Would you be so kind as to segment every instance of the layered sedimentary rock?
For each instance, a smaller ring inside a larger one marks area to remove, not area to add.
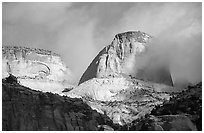
[[[129,87],[130,82],[129,82],[124,78],[120,77],[122,78],[107,78],[99,79],[95,78],[85,82],[81,84],[72,90],[66,93],[66,91],[64,94],[70,97],[86,98],[90,98],[94,100],[106,101],[110,101],[112,100],[112,96],[116,95],[117,93],[118,92]]]
[[[134,95],[134,93],[130,94],[131,93],[127,91],[134,91],[147,90],[151,92],[154,91],[160,93],[170,92],[174,92],[177,91],[174,87],[162,84],[151,82],[146,82],[141,80],[133,79],[125,77],[116,77],[112,78],[94,78],[87,81],[81,84],[70,91],[68,92],[64,92],[64,94],[70,97],[86,98],[90,98],[94,100],[105,101],[124,101],[125,99],[132,100],[130,101],[137,99],[137,97],[132,98],[134,99],[129,98],[130,96],[133,97]]]
[[[102,50],[99,53],[92,62],[82,76],[79,82],[79,84],[80,84],[90,79],[95,78],[101,78],[116,77],[124,74],[126,75],[130,75],[139,79],[161,83],[169,85],[173,85],[171,75],[168,68],[168,65],[154,65],[158,63],[154,61],[153,62],[153,63],[152,67],[147,67],[150,65],[148,64],[145,66],[139,67],[140,65],[137,58],[146,54],[148,47],[148,45],[151,45],[151,36],[143,32],[137,31],[132,31],[130,32],[120,33],[116,35],[111,44],[107,46]]]
[[[70,88],[72,83],[73,75],[69,68],[62,61],[60,56],[50,51],[45,50],[41,49],[31,48],[22,47],[8,46],[3,46],[2,49],[2,78],[8,77],[10,73],[11,74],[18,78],[18,80],[21,84],[32,88],[33,89],[52,92],[59,93],[66,88]]]
[[[201,130],[202,120],[202,108],[201,83],[181,92],[173,87],[167,85],[150,82],[143,81],[136,79],[129,79],[123,77],[119,78],[107,78],[99,79],[95,78],[85,82],[81,84],[77,87],[67,93],[68,96],[73,97],[83,98],[86,103],[93,109],[100,113],[108,116],[114,123],[121,125],[126,128],[122,130],[165,130],[163,131],[173,130]],[[152,118],[145,118],[150,114],[156,116]]]
[[[173,87],[167,85],[150,82],[147,82],[135,79],[131,79],[130,77],[116,77],[112,78],[94,78],[87,81],[79,85],[79,86],[68,92],[63,93],[70,97],[76,98],[80,98],[84,99],[89,106],[101,113],[110,117],[113,122],[117,124],[124,125],[130,123],[134,120],[139,119],[150,113],[155,106],[160,105],[165,101],[170,99],[170,92],[175,91]]]

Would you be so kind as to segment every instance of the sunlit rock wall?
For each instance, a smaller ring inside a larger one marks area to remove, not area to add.
[[[101,78],[116,77],[120,76],[124,74],[126,75],[130,75],[139,79],[156,82],[157,83],[163,83],[169,85],[173,85],[171,75],[169,70],[168,65],[156,65],[159,64],[155,61],[154,61],[149,68],[149,63],[146,64],[141,67],[141,65],[138,58],[136,57],[141,57],[147,53],[148,45],[151,45],[151,36],[143,32],[137,31],[129,31],[131,32],[127,32],[116,34],[111,44],[107,46],[102,50],[99,53],[92,62],[82,76],[79,82],[79,84],[80,84],[90,79],[95,78]]]
[[[17,77],[21,84],[29,87],[33,89],[45,91],[57,92],[57,93],[61,91],[65,88],[69,88],[71,86],[73,78],[72,72],[70,70],[62,61],[60,56],[56,54],[46,50],[33,48],[20,47],[10,46],[3,46],[2,51],[2,78],[8,77],[10,73],[11,74]]]

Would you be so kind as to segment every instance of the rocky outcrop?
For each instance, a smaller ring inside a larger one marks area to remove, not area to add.
[[[146,65],[140,65],[138,62],[139,57],[146,55],[148,47],[151,43],[151,36],[145,33],[138,31],[131,32],[128,32],[117,34],[111,44],[105,47],[95,58],[84,73],[81,78],[78,86],[72,90],[64,93],[67,96],[75,98],[81,98],[85,100],[88,105],[99,112],[108,116],[115,123],[122,125],[124,125],[133,121],[141,118],[150,113],[155,106],[160,105],[165,101],[169,100],[171,96],[170,93],[177,90],[171,85],[173,85],[170,72],[167,64],[162,62],[158,59],[156,57],[152,57],[150,61]]]
[[[6,46],[3,46],[2,49],[2,78],[8,77],[10,73],[11,74],[18,78],[18,81],[23,85],[31,88],[37,90],[59,93],[66,88],[71,88],[72,86],[73,75],[69,68],[67,67],[61,59],[60,56],[50,51],[45,50],[41,49],[28,48],[24,47]]]
[[[69,92],[65,92],[64,94],[70,97],[76,98],[83,98],[86,103],[93,109],[110,117],[113,122],[117,124],[124,125],[130,123],[134,120],[139,119],[143,117],[147,114],[150,114],[152,110],[155,106],[160,105],[165,101],[169,100],[171,96],[170,97],[170,92],[175,90],[173,87],[161,84],[151,82],[147,82],[128,77],[122,77],[114,78],[94,78],[83,83]]]
[[[122,78],[105,78],[101,79],[95,78],[85,82],[81,84],[72,90],[66,93],[66,91],[64,94],[70,97],[86,98],[90,98],[94,100],[106,101],[110,101],[112,100],[112,96],[116,95],[118,92],[129,87],[129,84],[132,83],[126,80],[127,79],[120,77]]]
[[[96,130],[114,130],[114,126],[112,122],[107,116],[100,114],[93,110],[85,103],[81,99],[73,98],[69,98],[65,96],[60,96],[56,94],[48,93],[43,93],[39,91],[32,90],[26,87],[22,86],[15,82],[15,78],[11,78],[4,81],[2,85],[2,129],[5,131],[36,131],[63,130],[87,131]]]
[[[201,94],[199,90],[201,90],[201,84],[192,87],[184,93],[184,95],[177,94],[177,98],[173,99],[178,101],[179,105],[183,105],[187,106],[186,110],[181,109],[182,107],[175,105],[174,109],[168,111],[173,113],[172,110],[178,110],[173,114],[165,114],[166,111],[160,111],[165,109],[169,110],[166,106],[170,104],[167,101],[165,106],[159,106],[160,110],[156,109],[158,111],[152,111],[149,116],[148,113],[142,117],[122,126],[115,124],[106,116],[109,112],[106,112],[104,115],[93,110],[85,103],[81,99],[75,98],[71,98],[64,96],[60,96],[56,94],[48,93],[43,93],[39,91],[32,90],[26,87],[20,85],[16,82],[16,78],[12,76],[3,80],[2,89],[2,130],[5,131],[44,131],[42,130],[51,131],[62,130],[89,131],[100,130],[111,131],[115,130],[132,131],[191,131],[202,130],[202,109],[201,105],[202,101],[200,98]],[[98,103],[103,104],[107,104],[106,107],[114,107],[112,113],[116,112],[121,109],[121,114],[128,119],[127,114],[131,111],[132,114],[137,113],[139,109],[132,108],[138,104],[136,103],[130,106],[131,102],[105,102],[97,101]],[[139,105],[140,108],[144,113],[145,107],[148,103],[144,103]],[[184,97],[187,98],[187,105],[182,102],[185,102]],[[199,117],[195,116],[195,112],[199,113]],[[117,116],[115,113],[115,118],[119,118]],[[179,111],[184,111],[183,114]],[[194,105],[190,102],[196,103]],[[194,106],[196,106],[195,110]],[[189,107],[191,108],[189,111]]]
[[[149,115],[151,116],[146,116],[145,118],[138,120],[135,121],[130,124],[127,125],[123,127],[123,130],[136,131],[134,130],[141,131],[197,131],[197,129],[196,127],[188,117],[184,115],[167,115],[157,116]]]
[[[156,92],[160,93],[172,92],[176,92],[177,90],[173,87],[166,85],[156,83],[152,82],[147,82],[133,78],[132,80],[130,77],[117,77],[113,78],[94,78],[87,81],[74,88],[73,90],[66,92],[64,92],[65,95],[71,97],[86,98],[90,98],[94,100],[105,101],[124,101],[125,99],[128,100],[136,100],[129,97],[133,97],[136,98],[138,97],[134,97],[134,91],[137,92],[142,90],[147,90],[151,92]],[[133,91],[133,93],[130,93],[130,91]]]
[[[157,116],[166,115],[179,115],[183,114],[189,117],[189,118],[196,126],[199,131],[203,130],[202,129],[202,84],[201,82],[197,84],[192,86],[187,86],[189,87],[185,90],[176,94],[172,97],[171,97],[169,101],[167,101],[161,106],[157,106],[152,110],[151,115]]]
[[[95,78],[102,78],[117,77],[121,75],[130,75],[135,78],[144,80],[149,81],[166,84],[169,85],[173,85],[171,76],[169,70],[168,65],[155,65],[159,63],[155,60],[151,62],[151,67],[147,67],[150,65],[149,63],[145,66],[140,66],[140,64],[138,64],[138,60],[137,57],[143,56],[147,52],[148,46],[149,45],[151,45],[151,36],[143,32],[137,31],[130,31],[132,32],[128,32],[117,34],[110,45],[107,46],[102,50],[99,53],[91,63],[80,79],[79,84],[80,84],[90,79]]]
[[[184,90],[180,92],[173,91],[175,88],[169,86],[165,86],[171,88],[167,88],[163,85],[159,86],[159,84],[153,83],[132,79],[132,85],[126,81],[126,84],[122,83],[123,79],[112,78],[120,81],[120,85],[115,84],[116,90],[108,79],[92,79],[97,81],[99,85],[96,87],[97,83],[95,86],[87,86],[87,89],[78,91],[85,95],[81,96],[88,105],[93,109],[100,113],[108,116],[113,122],[121,125],[122,127],[117,130],[132,131],[136,130],[139,131],[191,131],[202,130],[202,84],[200,83],[194,86],[189,86],[188,89]],[[90,97],[96,98],[100,94],[100,98],[105,97],[109,100],[102,100],[93,99]],[[98,95],[92,88],[98,88],[98,90],[105,90],[105,91],[101,91]],[[120,91],[118,86],[122,86],[125,88]],[[81,84],[82,85],[92,81],[90,80]],[[106,92],[108,88],[111,91],[108,93]],[[105,92],[109,94],[113,95],[105,95]],[[102,80],[104,80],[105,83],[102,83]]]

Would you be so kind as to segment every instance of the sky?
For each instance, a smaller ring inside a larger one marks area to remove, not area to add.
[[[139,30],[149,34],[155,38],[154,45],[152,45],[155,53],[159,56],[168,56],[170,63],[170,69],[174,84],[177,85],[185,83],[196,83],[202,80],[202,3],[172,3],[148,3],[150,2],[142,3],[137,2],[131,3],[101,3],[53,3],[30,3],[3,3],[2,22],[2,45],[23,46],[35,48],[40,48],[50,50],[61,55],[63,60],[75,75],[75,82],[77,83],[83,73],[94,58],[104,47],[110,44],[116,34],[122,32]]]

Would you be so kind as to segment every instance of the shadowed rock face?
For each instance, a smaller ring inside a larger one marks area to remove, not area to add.
[[[113,124],[107,116],[100,114],[93,110],[85,103],[81,99],[73,98],[69,98],[65,96],[60,96],[56,94],[48,93],[43,93],[39,91],[32,90],[26,87],[22,86],[17,83],[10,80],[11,82],[3,81],[2,88],[2,129],[5,131],[44,131],[55,130],[53,131],[60,130],[73,130],[80,131],[95,130],[99,130],[99,126],[107,125],[111,127]]]
[[[72,130],[79,131],[102,130],[120,130],[133,131],[131,130],[140,131],[178,131],[197,130],[195,125],[191,122],[197,119],[199,123],[195,122],[198,126],[201,131],[202,124],[202,116],[203,115],[199,114],[200,117],[194,116],[196,111],[187,109],[186,111],[189,111],[193,113],[192,116],[188,115],[188,117],[183,114],[174,115],[166,114],[164,115],[165,112],[158,111],[156,115],[145,115],[145,118],[137,119],[126,125],[122,126],[116,125],[106,116],[96,112],[97,111],[93,110],[85,103],[81,99],[75,98],[71,98],[64,96],[60,96],[56,94],[48,93],[43,93],[39,91],[32,90],[26,87],[19,85],[14,77],[9,78],[2,81],[2,127],[3,131],[9,130],[10,131],[32,131],[37,130],[41,131],[46,130]],[[187,101],[194,99],[192,103],[198,100],[194,97],[202,97],[200,91],[197,90],[201,90],[201,83],[193,87],[192,87],[186,92],[184,94],[191,95],[191,98],[187,97]],[[122,113],[127,115],[129,111],[127,107],[130,103],[130,101],[123,106],[119,106],[113,110],[114,112],[121,109]],[[109,107],[110,106],[116,106],[117,103],[113,102],[107,103]],[[186,96],[183,96],[182,93],[178,95],[180,100],[182,95],[183,98],[182,99],[186,101]],[[201,98],[198,107],[201,113],[202,111],[201,102]],[[161,108],[164,108],[169,111],[169,109],[165,106],[161,106]],[[198,105],[196,104],[189,104],[194,108],[192,105]],[[131,111],[137,111],[132,108]],[[144,110],[143,106],[140,110]],[[178,100],[177,104],[181,103]],[[99,102],[95,104],[100,105]],[[115,118],[119,116],[116,114]],[[183,103],[179,105],[183,106]],[[177,106],[176,108],[180,110]],[[103,104],[106,104],[104,101]],[[193,89],[198,88],[195,90]]]
[[[137,120],[131,123],[131,125],[128,125],[125,130],[130,130],[135,131],[133,130],[146,131],[197,131],[197,129],[196,127],[189,118],[183,115],[165,115],[154,117],[156,116],[149,115],[151,116],[147,116],[147,117],[140,120]]]
[[[69,87],[72,82],[73,75],[72,74],[70,70],[66,66],[61,59],[60,56],[47,50],[22,47],[8,46],[3,46],[2,51],[2,78],[8,77],[10,73],[11,74],[18,78],[18,80],[21,84],[32,88],[33,89],[45,91],[56,92],[56,93],[62,91],[65,87]]]
[[[172,114],[175,115],[184,114],[190,118],[190,119],[196,126],[199,131],[202,131],[202,82],[198,83],[199,84],[188,86],[185,91],[184,89],[182,92],[178,93],[167,102],[166,102],[161,106],[156,106],[152,112],[151,111],[151,115],[157,116],[172,115]]]
[[[137,31],[132,31],[130,32],[120,33],[116,35],[111,44],[107,46],[101,51],[99,53],[92,62],[82,76],[79,82],[79,84],[80,84],[90,79],[95,78],[100,78],[117,77],[123,74],[128,75],[130,75],[139,79],[156,82],[159,83],[163,83],[169,85],[173,85],[170,73],[168,67],[166,65],[154,67],[150,69],[150,68],[145,66],[141,68],[138,68],[139,64],[137,64],[137,59],[135,58],[143,55],[147,52],[148,45],[152,44],[150,42],[152,37],[149,35],[143,32]]]

